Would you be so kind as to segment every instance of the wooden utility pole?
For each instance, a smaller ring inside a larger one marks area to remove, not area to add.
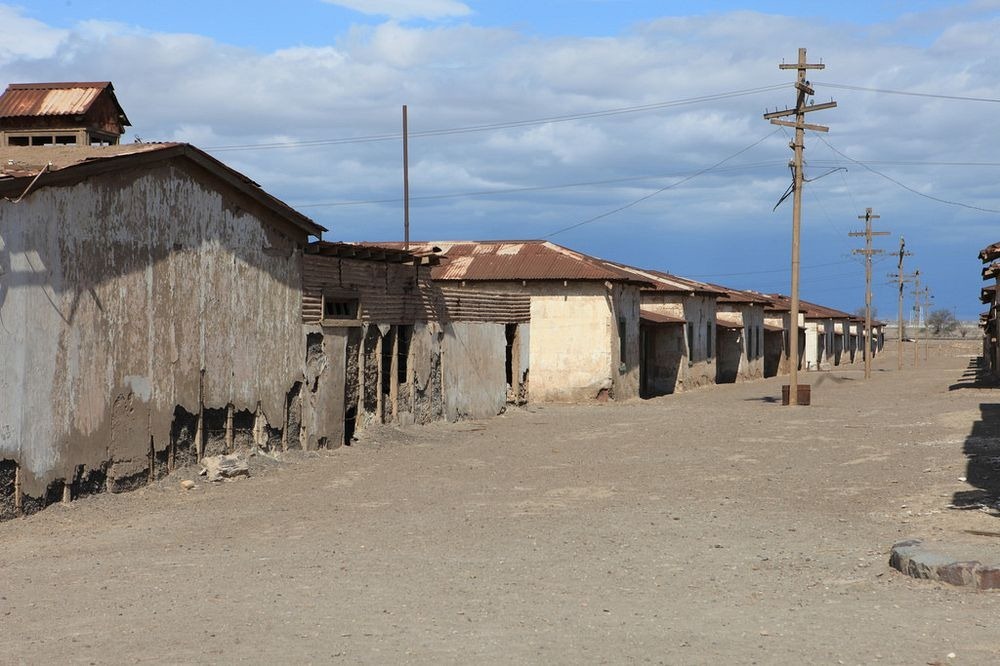
[[[881,218],[873,213],[873,209],[868,207],[864,215],[859,215],[858,219],[865,220],[865,232],[849,232],[850,237],[865,237],[865,249],[853,249],[851,253],[864,255],[866,268],[865,317],[865,348],[864,352],[865,370],[865,380],[870,379],[871,373],[872,338],[871,307],[872,257],[877,254],[883,254],[884,250],[872,248],[872,241],[874,236],[887,236],[890,232],[872,230],[872,220]]]
[[[920,272],[918,268],[914,275],[914,289],[912,293],[914,297],[914,306],[916,317],[913,328],[914,332],[914,369],[918,364],[918,353],[919,339],[917,333],[920,321]]]
[[[795,107],[764,114],[764,118],[777,125],[795,128],[795,138],[790,146],[793,151],[793,161],[789,164],[793,172],[793,213],[791,263],[791,303],[789,344],[790,374],[789,405],[798,405],[798,367],[799,361],[798,338],[798,322],[800,306],[799,292],[800,240],[802,188],[804,183],[803,168],[804,134],[805,129],[826,133],[830,128],[824,126],[805,123],[805,113],[836,107],[836,102],[809,104],[807,98],[816,94],[806,78],[806,71],[810,69],[825,69],[825,64],[808,64],[806,60],[806,48],[799,48],[797,64],[778,64],[781,70],[797,70],[796,83],[797,97]],[[794,116],[794,121],[779,119],[788,116]]]
[[[403,177],[404,199],[404,250],[409,250],[409,193],[408,170],[408,128],[407,105],[402,105],[403,157]]]
[[[903,314],[904,292],[904,285],[912,280],[916,274],[906,275],[903,270],[903,265],[904,257],[909,256],[913,254],[905,250],[905,240],[901,235],[898,257],[898,265],[897,274],[889,273],[888,277],[898,279],[898,312],[897,335],[897,370],[903,369],[903,340],[904,318]]]

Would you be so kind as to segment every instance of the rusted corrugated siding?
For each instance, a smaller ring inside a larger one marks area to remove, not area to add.
[[[530,297],[522,294],[445,290],[431,281],[429,267],[390,263],[374,260],[353,259],[306,254],[304,258],[302,294],[303,322],[318,325],[323,319],[322,300],[324,292],[342,295],[355,295],[359,300],[361,321],[370,323],[409,324],[421,321],[472,321],[513,323],[529,321]]]
[[[440,286],[440,291],[444,299],[446,310],[450,319],[455,321],[523,323],[530,321],[530,296],[526,294],[486,292],[452,289]]]

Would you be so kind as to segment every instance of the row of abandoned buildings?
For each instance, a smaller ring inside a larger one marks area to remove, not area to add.
[[[988,310],[980,315],[980,325],[983,330],[983,371],[986,379],[995,382],[1000,381],[1000,325],[997,320],[1000,315],[1000,300],[998,300],[998,285],[1000,285],[1000,242],[996,242],[982,249],[979,254],[979,259],[983,262],[982,275],[984,281],[993,281],[981,289],[981,303],[988,305]]]
[[[612,262],[539,240],[396,243],[345,243],[320,240],[325,229],[205,152],[185,143],[119,144],[127,120],[109,82],[11,85],[0,99],[0,408],[0,518],[87,493],[130,489],[207,456],[246,447],[314,450],[347,444],[371,423],[417,424],[497,415],[511,404],[621,400],[659,396],[715,383],[747,381],[787,373],[789,344],[798,344],[803,369],[820,369],[861,360],[866,338],[861,319],[804,301],[798,322],[791,322],[789,298],[724,287]],[[881,348],[881,324],[867,346]]]

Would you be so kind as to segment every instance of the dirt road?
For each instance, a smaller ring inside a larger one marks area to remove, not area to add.
[[[890,545],[908,536],[971,539],[1000,555],[1000,537],[972,537],[963,530],[1000,531],[1000,520],[980,511],[948,510],[956,494],[970,491],[963,449],[971,432],[992,433],[982,405],[1000,402],[1000,390],[975,388],[964,374],[977,345],[941,344],[937,360],[899,373],[891,350],[878,359],[873,379],[866,383],[859,369],[802,375],[814,385],[812,407],[781,408],[779,379],[720,387],[623,405],[528,407],[488,421],[380,430],[356,446],[277,464],[252,479],[182,491],[177,476],[129,495],[97,496],[0,525],[0,657],[2,663],[719,663],[986,664],[1000,661],[1000,595],[906,578],[887,566]]]

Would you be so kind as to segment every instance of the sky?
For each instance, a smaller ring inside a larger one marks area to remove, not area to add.
[[[126,3],[97,0],[0,1],[0,83],[110,79],[132,124],[124,141],[184,141],[207,151],[324,226],[326,240],[401,240],[403,235],[401,110],[408,109],[411,238],[415,240],[544,239],[599,257],[743,289],[789,293],[792,199],[777,204],[791,183],[789,131],[769,124],[762,114],[794,105],[794,71],[778,69],[806,47],[809,61],[827,66],[809,73],[817,102],[837,101],[837,108],[810,113],[807,122],[829,126],[829,133],[807,132],[801,256],[802,298],[852,312],[864,305],[864,270],[858,217],[871,207],[884,256],[875,257],[873,300],[881,319],[896,320],[895,272],[901,235],[909,252],[903,272],[918,270],[937,307],[972,320],[982,311],[979,249],[1000,240],[1000,134],[994,130],[1000,94],[1000,0],[812,3],[709,1],[699,3],[645,0],[553,0],[533,3],[483,0],[215,0]],[[907,286],[906,314],[914,303]]]

